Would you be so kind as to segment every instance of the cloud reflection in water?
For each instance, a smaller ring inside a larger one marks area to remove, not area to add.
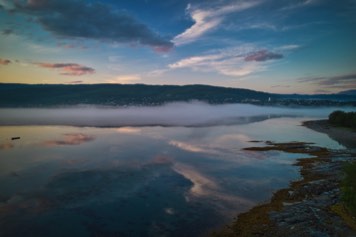
[[[188,180],[192,182],[193,186],[190,188],[189,193],[186,197],[188,202],[193,198],[205,198],[210,200],[211,204],[215,206],[219,211],[226,214],[234,210],[233,213],[227,214],[232,216],[236,213],[236,209],[243,207],[250,207],[255,204],[251,201],[239,196],[229,194],[220,187],[219,183],[211,177],[205,175],[201,173],[193,167],[178,162],[173,165],[173,170],[181,175]]]
[[[129,134],[137,134],[141,133],[141,129],[136,127],[119,127],[121,128],[117,128],[116,130],[118,133]]]
[[[14,145],[13,144],[9,142],[5,142],[5,143],[0,144],[0,150],[6,150],[14,148]]]
[[[66,133],[68,134],[64,134],[64,138],[61,140],[49,140],[44,142],[45,145],[48,146],[52,146],[71,145],[80,145],[87,142],[92,141],[96,138],[93,136],[80,133]]]

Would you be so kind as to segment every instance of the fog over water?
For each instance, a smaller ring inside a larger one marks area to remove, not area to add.
[[[324,108],[295,108],[277,107],[259,106],[244,104],[236,104],[212,105],[201,102],[184,103],[171,103],[160,106],[144,107],[107,107],[83,106],[60,108],[8,108],[0,109],[0,125],[62,125],[85,126],[146,126],[150,125],[173,126],[207,126],[233,124],[241,124],[256,121],[261,121],[273,117],[308,117],[325,118],[330,113],[337,109],[332,107]],[[344,108],[347,111],[352,109]]]
[[[300,125],[305,120],[326,118],[330,112],[341,108],[291,108],[258,106],[242,104],[211,105],[199,102],[186,103],[174,103],[152,107],[106,107],[84,106],[61,108],[28,108],[0,109],[0,237],[75,236],[79,237],[100,236],[114,236],[153,237],[157,236],[190,237],[202,236],[231,222],[236,215],[270,199],[273,193],[288,186],[291,181],[300,179],[299,168],[293,165],[297,159],[309,156],[275,151],[263,152],[253,152],[242,149],[253,146],[265,146],[264,141],[285,142],[300,141],[313,143],[318,146],[336,149],[345,149],[325,134],[319,133]]]

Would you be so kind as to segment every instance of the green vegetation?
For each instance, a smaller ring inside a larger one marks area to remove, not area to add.
[[[0,107],[35,107],[62,106],[83,104],[92,105],[122,106],[129,105],[160,105],[168,102],[189,101],[197,100],[213,104],[233,103],[247,101],[268,101],[269,98],[274,98],[273,94],[244,89],[217,87],[202,85],[188,85],[184,86],[164,85],[147,85],[139,84],[131,85],[109,84],[93,84],[71,85],[51,85],[47,84],[41,85],[11,84],[0,84]]]
[[[342,199],[345,204],[345,206],[350,213],[354,216],[356,217],[356,162],[352,162],[354,163],[347,164],[344,169],[345,173],[345,177],[343,181],[342,182]]]
[[[348,226],[354,230],[356,230],[356,161],[346,164],[344,168],[345,176],[341,183],[342,197],[340,202],[335,204],[330,207],[331,211],[335,213],[341,217],[345,222]]]
[[[81,84],[77,85],[55,84],[16,84],[0,83],[0,107],[51,107],[55,106],[88,105],[120,106],[137,105],[159,105],[170,102],[187,101],[192,101],[197,100],[212,104],[239,103],[245,103],[261,105],[296,106],[356,106],[356,95],[331,94],[325,95],[300,95],[296,94],[290,95],[268,93],[245,89],[220,87],[204,85],[187,85],[183,86],[171,85],[152,85],[136,84],[132,85],[118,84]]]
[[[329,122],[334,125],[339,126],[347,127],[356,129],[356,112],[348,112],[348,113],[341,111],[340,110],[332,112],[329,116]]]
[[[348,226],[354,230],[356,230],[356,220],[350,213],[342,203],[338,203],[334,205],[333,205],[330,207],[331,211],[340,216],[345,222]]]

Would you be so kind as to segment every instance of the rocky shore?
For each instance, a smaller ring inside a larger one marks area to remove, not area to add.
[[[340,133],[340,129],[331,127],[324,121],[313,121],[302,124],[319,132],[324,132],[334,139],[349,149],[333,150],[324,148],[301,142],[281,143],[265,142],[267,146],[245,148],[246,150],[258,152],[269,151],[274,150],[292,153],[305,154],[314,158],[300,158],[295,165],[300,166],[302,179],[291,183],[289,187],[276,192],[269,203],[257,206],[245,213],[240,214],[232,225],[228,226],[220,232],[213,235],[216,236],[289,236],[293,237],[306,236],[320,237],[343,236],[356,236],[356,219],[349,214],[344,207],[341,201],[341,196],[340,183],[343,177],[343,167],[346,162],[356,161],[355,142],[352,138],[355,132],[350,130],[344,130]],[[348,142],[345,144],[345,138]],[[347,139],[351,135],[351,139]]]

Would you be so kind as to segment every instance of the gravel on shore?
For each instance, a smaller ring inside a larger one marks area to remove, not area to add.
[[[356,218],[349,215],[341,217],[340,213],[347,213],[343,208],[341,200],[341,194],[340,185],[343,175],[343,167],[346,162],[352,162],[356,161],[356,135],[354,131],[330,126],[325,120],[307,121],[302,124],[316,131],[325,133],[348,149],[335,150],[324,148],[301,142],[280,143],[266,142],[266,147],[254,147],[244,148],[247,150],[256,152],[273,151],[273,150],[291,153],[306,154],[314,158],[300,158],[295,165],[300,166],[301,170],[302,179],[290,183],[289,187],[275,192],[269,203],[257,206],[245,213],[240,214],[233,223],[217,233],[212,235],[221,237],[230,236],[272,236],[276,237],[289,236],[293,237],[306,236],[319,237],[356,236]]]

